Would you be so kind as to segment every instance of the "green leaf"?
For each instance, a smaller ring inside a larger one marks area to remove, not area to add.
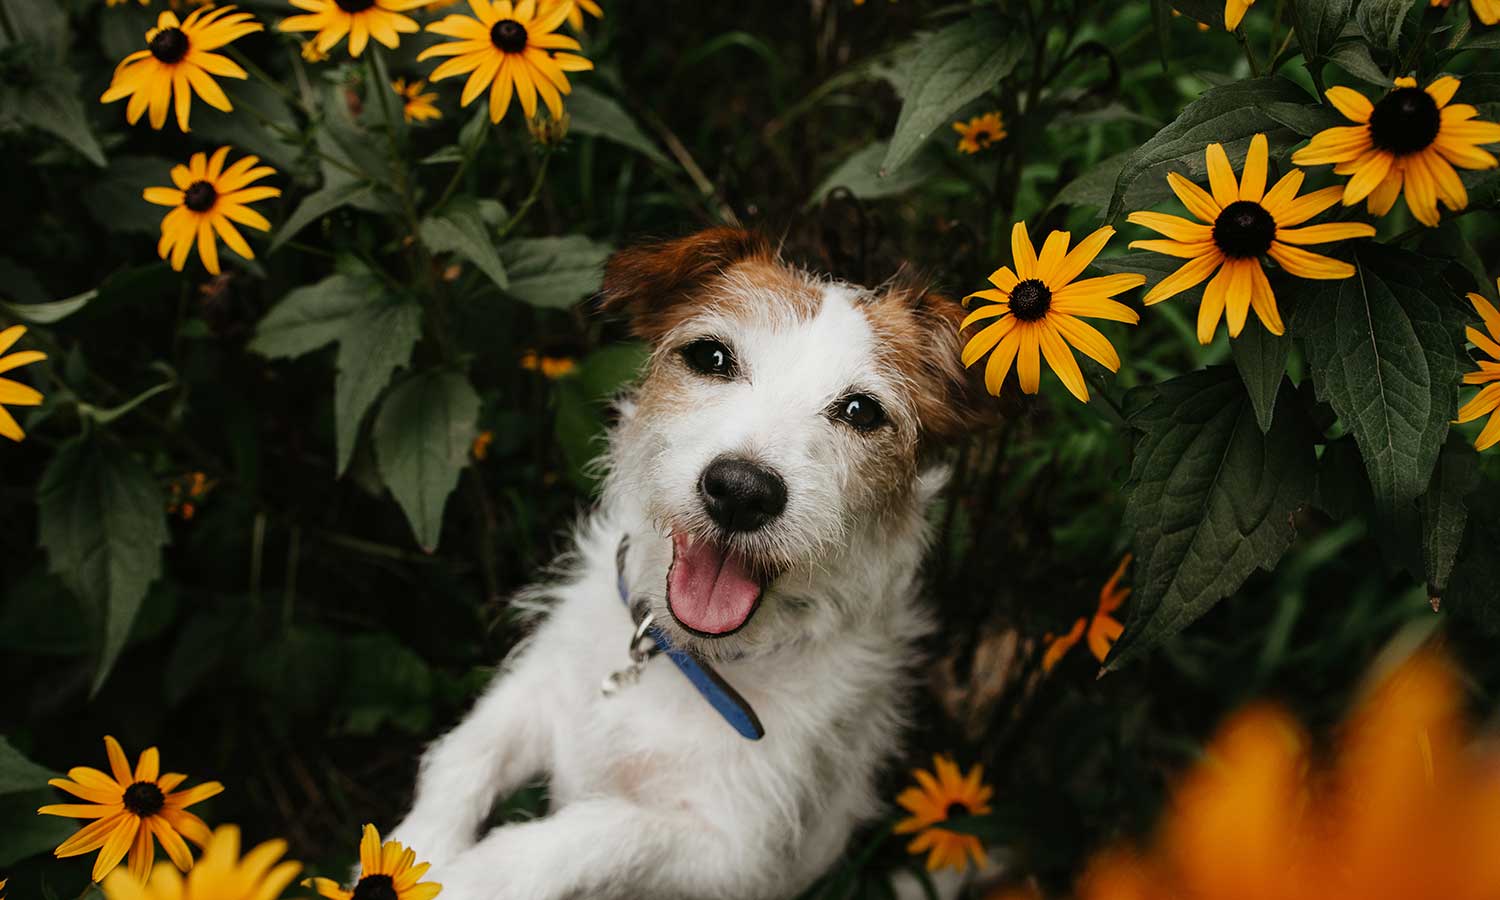
[[[1189,104],[1176,119],[1139,147],[1122,166],[1106,219],[1113,222],[1123,212],[1126,194],[1135,183],[1145,177],[1164,179],[1168,170],[1180,171],[1190,177],[1200,179],[1206,175],[1205,146],[1214,141],[1223,143],[1231,158],[1242,160],[1251,138],[1255,133],[1266,132],[1273,151],[1289,146],[1299,139],[1263,110],[1264,105],[1280,102],[1304,105],[1309,97],[1293,82],[1279,76],[1239,81],[1210,89]]]
[[[374,187],[361,181],[349,181],[326,187],[304,197],[296,209],[277,230],[270,244],[268,252],[275,252],[280,246],[293,237],[304,228],[345,205],[359,205],[373,193]]]
[[[414,376],[397,386],[384,402],[374,426],[374,444],[381,475],[405,513],[419,545],[427,552],[435,551],[439,541],[445,505],[466,463],[475,433],[480,400],[465,376],[446,371],[433,371]]]
[[[1273,335],[1253,319],[1231,344],[1234,360],[1256,414],[1256,419],[1262,433],[1269,433],[1272,424],[1275,406],[1284,376],[1292,342],[1290,337]]]
[[[598,290],[602,281],[604,262],[612,251],[612,247],[577,234],[560,237],[514,240],[501,247],[501,257],[510,279],[508,293],[536,307],[565,309]]]
[[[1440,282],[1434,298],[1430,264],[1390,246],[1358,248],[1355,253],[1356,276],[1338,281],[1299,281],[1292,330],[1300,338],[1318,398],[1329,403],[1358,443],[1368,471],[1377,509],[1392,515],[1399,504],[1413,500],[1425,490],[1457,407],[1463,325]]]
[[[1387,88],[1391,87],[1391,80],[1374,60],[1367,44],[1358,40],[1339,43],[1328,56],[1328,60],[1342,68],[1351,75],[1368,83]]]
[[[622,106],[613,99],[584,85],[577,85],[567,99],[567,112],[570,119],[569,131],[574,134],[604,138],[640,153],[659,165],[669,167],[673,164]]]
[[[816,205],[836,189],[844,188],[856,197],[871,199],[900,195],[917,187],[941,171],[941,163],[931,152],[919,152],[910,163],[893,172],[881,175],[881,163],[888,152],[888,142],[876,141],[857,151],[846,159],[818,185],[807,205]]]
[[[348,320],[369,306],[374,295],[380,292],[380,286],[371,280],[345,275],[334,275],[319,282],[293,290],[262,319],[247,349],[272,358],[292,358],[322,347],[339,339],[346,329]]]
[[[46,788],[47,779],[57,776],[54,772],[29,760],[10,745],[4,737],[0,735],[0,795]]]
[[[0,308],[10,315],[25,322],[44,325],[56,323],[78,311],[98,296],[98,290],[91,290],[67,299],[42,303],[11,303],[0,301]]]
[[[1428,490],[1418,501],[1424,573],[1430,597],[1440,598],[1446,589],[1465,533],[1468,516],[1466,497],[1477,487],[1479,478],[1477,453],[1455,433],[1450,434],[1441,453]]]
[[[124,645],[147,589],[161,572],[161,548],[170,540],[165,519],[165,500],[150,472],[119,446],[107,444],[95,433],[76,437],[61,446],[44,472],[38,492],[40,542],[48,553],[50,566],[67,587],[103,613],[104,637],[93,691],[102,685]]]
[[[1392,51],[1396,51],[1402,24],[1416,0],[1361,0],[1356,13],[1356,19],[1361,30],[1373,45]]]
[[[1484,510],[1487,514],[1474,516],[1468,522],[1446,592],[1441,599],[1443,608],[1471,623],[1488,635],[1500,635],[1500,554],[1494,551],[1500,544],[1500,519],[1493,511],[1500,508],[1500,485],[1491,482],[1484,485],[1470,505],[1474,510]]]
[[[109,167],[100,179],[83,192],[82,199],[95,221],[111,231],[149,235],[154,238],[159,237],[161,224],[169,209],[143,200],[143,188],[153,185],[170,185],[169,174],[175,163],[169,159],[158,157],[117,156],[110,161]]]
[[[1004,17],[980,11],[937,32],[918,37],[918,48],[912,59],[897,72],[897,89],[904,101],[881,168],[887,174],[893,173],[915,156],[920,146],[940,127],[947,127],[959,109],[983,95],[1013,70],[1025,51],[1024,33]]]
[[[1310,434],[1300,417],[1284,413],[1264,435],[1256,423],[1254,409],[1237,375],[1228,366],[1218,366],[1143,389],[1146,399],[1130,416],[1130,424],[1142,431],[1126,486],[1125,527],[1133,537],[1136,559],[1135,595],[1126,628],[1106,662],[1106,669],[1115,669],[1181,630],[1239,587],[1256,567],[1271,569],[1294,538],[1290,515],[1314,494],[1315,463]],[[1280,405],[1296,409],[1290,384],[1283,383]]]
[[[1298,42],[1306,58],[1311,61],[1321,60],[1332,50],[1349,19],[1354,4],[1352,0],[1294,0],[1293,9],[1295,30]]]
[[[0,796],[0,866],[8,867],[21,860],[51,850],[74,833],[78,827],[77,820],[51,816],[41,816],[36,813],[38,806],[56,802],[60,799],[54,790],[46,788],[40,791],[22,792]]]
[[[443,210],[425,219],[420,226],[419,235],[433,253],[454,253],[474,264],[502,289],[509,287],[509,280],[505,267],[492,239],[491,233],[476,202],[471,197],[460,197],[447,204]]]
[[[81,100],[77,76],[67,69],[55,66],[48,66],[31,73],[29,83],[22,85],[10,84],[0,85],[0,119],[13,118],[20,123],[60,138],[96,166],[103,168],[107,164],[103,151],[90,126]]]
[[[1262,104],[1262,111],[1272,119],[1302,136],[1310,136],[1331,127],[1347,125],[1347,121],[1330,106],[1318,105],[1306,105],[1279,101]]]
[[[341,679],[342,696],[337,706],[343,716],[340,731],[347,734],[372,735],[387,723],[409,734],[424,734],[431,723],[433,682],[431,671],[423,659],[388,633],[353,636],[345,640],[342,655],[349,666]]]

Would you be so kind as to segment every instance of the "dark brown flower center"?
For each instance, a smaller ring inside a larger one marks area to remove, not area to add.
[[[156,814],[163,808],[165,800],[162,790],[153,782],[139,781],[126,788],[123,794],[122,803],[125,809],[139,817],[148,817]]]
[[[1261,256],[1269,249],[1276,233],[1275,221],[1260,204],[1249,201],[1237,201],[1226,206],[1216,219],[1212,231],[1213,239],[1221,251],[1227,256],[1235,258],[1249,258]]]
[[[944,821],[971,816],[973,813],[969,806],[961,801],[949,802],[944,813]]]
[[[335,0],[336,4],[341,10],[351,13],[357,13],[367,10],[375,4],[375,0]]]
[[[1027,279],[1019,282],[1010,294],[1009,307],[1012,314],[1018,319],[1024,321],[1033,321],[1043,318],[1050,307],[1052,296],[1051,291],[1038,279]]]
[[[217,198],[217,193],[213,185],[205,181],[199,181],[192,184],[184,193],[184,205],[189,209],[195,212],[205,212],[212,208]]]
[[[392,876],[381,874],[367,875],[360,879],[352,894],[352,900],[398,900],[398,895],[394,887]]]
[[[522,52],[526,48],[528,40],[528,33],[525,27],[515,20],[511,19],[502,19],[492,26],[490,34],[493,44],[503,52],[513,54]]]
[[[1424,90],[1412,86],[1393,90],[1375,104],[1370,120],[1371,137],[1376,147],[1399,155],[1417,152],[1429,146],[1438,135],[1441,124],[1441,114],[1435,100]]]
[[[160,30],[149,44],[149,50],[154,57],[161,62],[171,64],[179,62],[189,50],[189,41],[187,36],[181,29],[173,27]]]

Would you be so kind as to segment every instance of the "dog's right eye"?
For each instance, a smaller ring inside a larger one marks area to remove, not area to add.
[[[713,339],[702,339],[691,342],[680,349],[680,353],[690,368],[701,374],[724,378],[732,377],[735,373],[735,361],[729,348],[721,342]]]

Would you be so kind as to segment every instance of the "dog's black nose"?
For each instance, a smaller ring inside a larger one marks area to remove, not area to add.
[[[749,532],[760,528],[777,517],[786,508],[787,494],[785,483],[776,472],[762,465],[741,458],[720,457],[709,464],[700,478],[699,487],[706,510],[716,523],[730,532]]]

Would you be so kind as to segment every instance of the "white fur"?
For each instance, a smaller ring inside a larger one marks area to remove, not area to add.
[[[900,372],[881,371],[859,289],[825,284],[820,310],[809,322],[767,296],[749,317],[722,311],[695,318],[661,341],[651,375],[669,398],[626,405],[624,419],[611,436],[606,485],[600,507],[578,528],[575,553],[561,561],[561,580],[527,590],[520,601],[546,604],[547,616],[460,725],[433,745],[423,758],[413,809],[390,835],[435,864],[429,878],[444,884],[444,900],[652,897],[768,898],[793,896],[837,861],[855,827],[885,809],[874,780],[898,748],[916,643],[930,628],[915,604],[918,568],[926,543],[925,509],[945,477],[933,469],[909,485],[865,485],[867,438],[825,414],[851,387],[879,397],[898,428],[915,429]],[[734,538],[735,548],[776,564],[782,571],[748,624],[739,633],[712,641],[694,638],[673,624],[664,597],[672,530],[708,528],[695,487],[705,464],[725,451],[748,455],[780,472],[788,487],[787,512],[763,530]],[[753,705],[767,732],[757,743],[738,736],[665,658],[651,661],[638,683],[609,698],[601,695],[601,680],[626,664],[632,622],[616,589],[615,552],[623,535],[630,538],[627,579],[676,642],[704,656]],[[542,818],[476,835],[495,799],[544,774],[549,780],[552,811]],[[729,383],[692,375],[672,355],[684,341],[708,335],[727,341],[735,350],[744,376]],[[755,283],[733,283],[730,288],[754,299]]]

